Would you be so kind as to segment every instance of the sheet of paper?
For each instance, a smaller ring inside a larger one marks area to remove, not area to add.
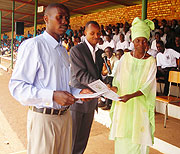
[[[104,92],[104,93],[110,90],[109,89],[106,85],[107,84],[104,84],[100,79],[98,80],[97,80],[87,85],[90,87],[90,88],[96,92]]]
[[[99,97],[103,94],[105,93],[103,92],[96,92],[98,93],[88,94],[77,94],[73,96],[78,99],[85,98],[95,98]]]
[[[103,92],[103,96],[106,98],[116,101],[117,101],[121,100],[119,99],[119,95],[113,91],[109,89],[106,85],[107,84],[104,84],[101,80],[97,80],[87,85],[89,86],[89,87],[96,92]]]

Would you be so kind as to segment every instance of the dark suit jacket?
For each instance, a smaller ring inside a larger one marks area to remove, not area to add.
[[[101,73],[103,64],[103,60],[101,56],[101,55],[103,52],[103,50],[100,50],[96,51],[96,62],[94,63],[92,55],[86,43],[84,42],[82,43],[77,45],[73,47],[70,51],[71,72],[71,85],[74,87],[82,89],[87,88],[88,88],[88,84],[99,79],[103,79],[101,77]],[[75,103],[76,104],[71,105],[71,110],[79,111],[82,112],[86,113],[91,112],[97,107],[97,99],[93,99],[92,101],[88,102],[84,102],[83,104],[79,104]]]

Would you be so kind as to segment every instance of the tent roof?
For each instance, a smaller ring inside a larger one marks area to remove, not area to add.
[[[142,2],[138,0],[88,0],[42,0],[38,0],[38,6],[42,6],[46,7],[48,4],[53,3],[61,3],[65,5],[69,8],[71,16],[85,15],[88,14],[100,11],[105,10],[116,8],[125,7],[135,5],[143,3]],[[34,25],[34,7],[35,3],[34,0],[15,0],[15,11],[14,18],[15,22],[17,21],[24,22],[25,27],[29,27]],[[2,11],[2,33],[9,31],[11,31],[12,11],[12,4],[13,0],[0,0],[0,11]],[[43,18],[43,13],[38,13],[37,20],[37,24],[41,24],[44,23]],[[158,1],[156,0],[150,0],[151,2],[154,1]]]

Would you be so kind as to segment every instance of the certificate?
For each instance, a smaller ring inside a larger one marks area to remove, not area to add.
[[[88,94],[75,94],[74,97],[78,99],[87,98],[97,98],[101,96],[103,96],[101,95],[105,93],[103,92],[96,92],[98,93]]]
[[[119,99],[120,96],[116,93],[108,88],[106,85],[107,84],[104,84],[100,79],[98,80],[97,80],[87,85],[91,88],[91,89],[98,93],[100,92],[104,93],[101,95],[104,96],[104,97],[109,99],[112,100],[116,101],[120,101],[120,97]]]

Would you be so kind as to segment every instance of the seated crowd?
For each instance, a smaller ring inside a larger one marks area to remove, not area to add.
[[[11,38],[10,40],[6,33],[4,33],[3,38],[2,40],[1,38],[1,48],[0,50],[2,55],[10,55],[11,53]],[[25,36],[20,35],[16,35],[16,36],[13,41],[13,50],[14,54],[16,54],[18,50],[19,45],[25,40],[29,38],[32,38],[33,36],[28,30],[27,36],[23,37]],[[44,27],[40,30],[39,28],[36,33],[37,33],[36,36],[41,34],[45,31],[45,27]]]
[[[177,69],[178,67],[176,61],[180,56],[180,26],[177,20],[173,19],[172,21],[166,21],[164,18],[159,25],[158,19],[152,19],[155,25],[155,29],[151,32],[151,36],[149,40],[148,45],[146,50],[148,54],[152,55],[156,59],[157,63],[157,78],[162,77],[164,78],[165,86],[164,91],[164,95],[168,95],[168,91],[169,85],[168,81],[169,71],[173,69]],[[98,48],[102,49],[106,54],[107,62],[112,72],[108,72],[107,66],[105,64],[103,67],[102,75],[104,79],[105,83],[110,84],[111,86],[114,73],[116,69],[117,64],[124,52],[130,52],[134,50],[134,45],[131,39],[131,34],[130,29],[131,25],[127,22],[123,23],[118,23],[115,25],[111,25],[105,26],[101,25],[101,37],[98,44],[97,43]],[[78,30],[72,30],[70,25],[68,29],[62,39],[62,45],[66,48],[69,54],[71,47],[72,47],[84,41],[85,37],[84,33],[85,27],[82,27]],[[2,42],[2,48],[3,54],[7,53],[11,53],[11,40],[4,34]],[[27,37],[20,36],[16,36],[16,39],[14,39],[14,51],[17,52],[18,47],[23,40],[33,37],[34,36],[28,32]],[[99,107],[103,107],[103,109],[110,109],[111,100],[106,100],[102,98],[100,101]],[[45,28],[40,29],[42,30],[37,29],[37,35],[44,33]],[[102,102],[105,101],[105,103]]]

